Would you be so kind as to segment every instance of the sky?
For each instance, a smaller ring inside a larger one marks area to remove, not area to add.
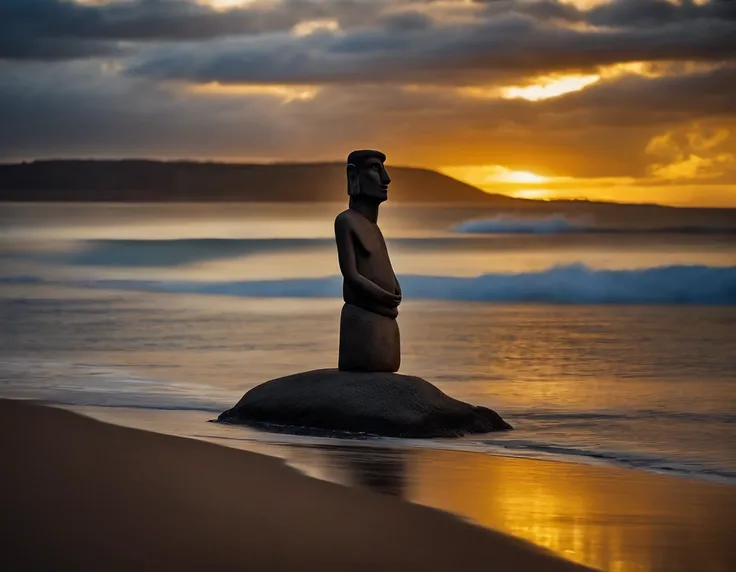
[[[432,168],[490,191],[536,199],[573,198],[686,205],[736,207],[736,0],[0,0],[0,162],[37,159],[131,157],[262,162],[287,161],[342,161],[354,148],[376,148],[386,152],[390,164]]]

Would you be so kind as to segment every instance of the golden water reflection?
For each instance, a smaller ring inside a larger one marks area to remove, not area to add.
[[[736,488],[732,486],[650,474],[632,470],[496,457],[480,454],[438,450],[359,447],[309,447],[284,455],[301,468],[311,467],[315,476],[396,496],[458,514],[474,522],[530,541],[570,560],[602,570],[614,572],[724,572],[736,570],[736,557],[731,536],[736,519]]]
[[[519,459],[497,458],[479,454],[418,450],[411,455],[408,471],[409,497],[414,501],[465,515],[480,524],[523,538],[576,562],[613,572],[696,571],[736,570],[736,558],[731,547],[730,532],[736,519],[736,489],[730,486],[695,482],[678,478],[657,476],[624,469],[589,467],[557,462],[535,462]]]

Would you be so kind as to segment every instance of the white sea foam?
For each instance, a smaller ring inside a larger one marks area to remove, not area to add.
[[[588,230],[595,230],[595,223],[591,218],[573,219],[561,214],[555,214],[551,216],[528,218],[502,214],[491,218],[467,220],[453,227],[452,231],[458,233],[481,234],[555,234],[577,232],[584,232]]]
[[[533,217],[502,214],[489,218],[465,220],[450,229],[453,233],[466,234],[527,234],[540,235],[563,234],[630,234],[645,235],[670,234],[693,235],[716,235],[720,234],[731,235],[736,233],[736,228],[732,226],[700,225],[663,226],[635,228],[624,226],[606,226],[599,224],[592,216],[573,216],[558,213],[550,215]]]

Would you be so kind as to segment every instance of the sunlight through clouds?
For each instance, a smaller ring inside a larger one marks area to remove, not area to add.
[[[523,99],[529,101],[538,101],[553,98],[584,89],[600,81],[602,76],[596,73],[589,75],[581,75],[543,76],[533,79],[529,85],[478,87],[465,87],[456,89],[458,94],[474,98],[491,99]]]
[[[521,189],[513,191],[508,195],[517,198],[548,201],[555,196],[555,192],[552,190],[543,188],[539,189],[533,188],[535,189]]]
[[[519,98],[534,101],[556,97],[569,93],[581,90],[601,80],[601,75],[594,74],[594,75],[567,76],[559,78],[551,77],[539,78],[540,84],[525,86],[524,87],[516,86],[501,88],[501,94],[503,98],[510,99],[514,99]]]
[[[526,84],[493,86],[472,86],[457,88],[456,93],[464,96],[485,99],[522,99],[535,102],[562,96],[582,90],[608,80],[614,80],[627,76],[637,76],[647,78],[657,78],[673,75],[702,72],[714,69],[715,65],[699,62],[628,62],[598,67],[595,74],[558,74],[546,75],[530,78]]]
[[[201,95],[228,96],[240,97],[241,96],[269,96],[279,99],[284,103],[289,103],[295,101],[304,101],[313,99],[317,94],[319,90],[313,86],[283,85],[224,85],[217,82],[211,82],[204,84],[195,84],[187,87],[188,92]]]
[[[219,11],[225,11],[236,8],[243,8],[254,4],[259,0],[198,0],[197,3],[202,5],[207,6]]]
[[[318,19],[316,20],[308,20],[300,22],[292,28],[292,33],[294,36],[301,37],[310,35],[319,32],[337,32],[340,28],[339,23],[337,19]]]
[[[109,4],[119,4],[132,1],[130,0],[72,0],[73,3],[82,5],[95,6],[101,6]]]
[[[610,3],[612,0],[561,0],[561,3],[572,5],[581,10],[586,10],[603,4]]]
[[[736,23],[728,0],[125,0],[36,0],[28,11],[29,0],[0,0],[0,90],[5,102],[0,118],[6,136],[0,147],[4,159],[22,160],[73,153],[106,155],[136,154],[201,156],[208,159],[243,157],[331,160],[368,138],[387,152],[394,164],[437,169],[488,192],[539,199],[579,196],[694,203],[699,192],[706,202],[736,205],[736,118],[730,87],[736,79],[736,60],[728,45],[736,35]],[[53,125],[54,130],[28,129],[32,125]]]
[[[470,165],[466,166],[459,166],[445,167],[440,170],[447,175],[481,187],[491,184],[534,184],[545,183],[551,180],[549,177],[538,175],[529,171],[512,170],[500,165]]]

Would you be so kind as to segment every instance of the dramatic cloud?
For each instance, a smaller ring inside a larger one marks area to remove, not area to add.
[[[10,160],[54,156],[121,156],[261,160],[334,160],[353,147],[382,147],[393,162],[445,169],[468,180],[482,179],[489,185],[530,184],[530,192],[643,185],[731,185],[735,184],[736,122],[736,1],[717,0],[329,0],[1,0],[0,11],[0,157]]]
[[[63,0],[4,0],[0,5],[0,58],[50,59],[75,58],[93,55],[104,55],[119,48],[120,42],[203,41],[211,39],[289,30],[300,21],[328,16],[334,4],[296,0],[275,2],[258,2],[251,6],[224,10],[187,0],[135,0],[120,2],[87,4]]]
[[[445,24],[423,20],[397,30],[395,26],[386,25],[335,33],[328,32],[296,37],[288,34],[214,42],[205,49],[200,46],[171,46],[144,55],[131,65],[130,73],[161,79],[174,79],[198,82],[247,83],[415,82],[420,83],[462,82],[475,84],[512,75],[586,69],[623,62],[688,60],[721,61],[736,58],[736,21],[705,18],[678,21],[646,27],[587,29],[551,26],[546,22],[508,10],[477,23]]]
[[[713,129],[708,133],[698,126],[691,128],[668,132],[652,138],[646,149],[646,153],[659,161],[651,165],[650,170],[652,176],[668,180],[711,178],[721,176],[726,172],[736,167],[736,159],[733,153],[724,152],[720,150],[723,144],[729,139],[730,133],[728,129],[721,128]]]

